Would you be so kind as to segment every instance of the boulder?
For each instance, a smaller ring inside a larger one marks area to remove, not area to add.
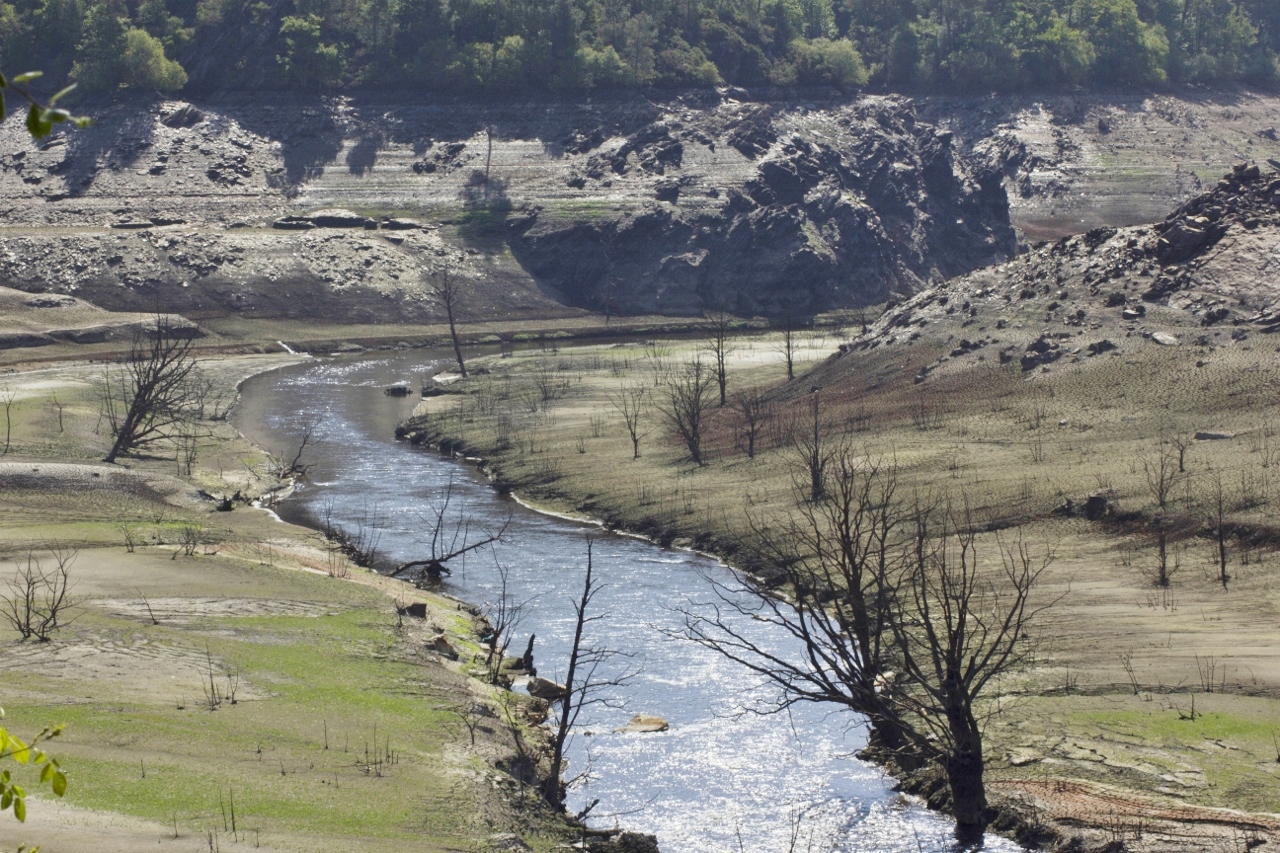
[[[663,717],[651,715],[636,715],[625,725],[615,729],[614,733],[642,733],[661,732],[669,729],[669,724]]]
[[[325,209],[312,214],[305,218],[317,227],[324,228],[365,228],[371,221],[368,217],[343,209]]]
[[[1181,343],[1178,338],[1170,334],[1162,332],[1156,332],[1151,335],[1153,341],[1163,346],[1177,346]]]
[[[529,694],[537,698],[550,702],[556,701],[563,698],[567,692],[565,686],[549,680],[536,676],[529,679],[527,686]]]
[[[444,634],[439,634],[427,643],[427,648],[436,653],[449,660],[456,661],[459,657],[457,652],[448,641]]]
[[[189,128],[203,121],[205,116],[200,110],[190,104],[183,103],[178,105],[172,110],[164,114],[161,119],[161,123],[167,127],[176,129]]]
[[[1086,518],[1091,521],[1095,521],[1103,518],[1112,512],[1112,506],[1109,494],[1102,492],[1098,492],[1088,496],[1085,503],[1084,512]]]

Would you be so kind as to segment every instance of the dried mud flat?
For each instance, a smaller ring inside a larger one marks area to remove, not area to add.
[[[1111,849],[1142,853],[1177,850],[1213,853],[1238,853],[1280,841],[1280,815],[1249,813],[1228,809],[1194,807],[1172,800],[1142,795],[1108,786],[1064,778],[1014,782],[996,781],[989,783],[992,792],[1010,798],[1034,821],[1052,822],[1062,826],[1086,828],[1098,834],[1110,836]]]

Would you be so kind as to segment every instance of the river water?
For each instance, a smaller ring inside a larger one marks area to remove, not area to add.
[[[238,417],[241,430],[270,449],[290,447],[301,419],[320,415],[310,480],[281,510],[288,519],[313,524],[325,513],[346,528],[362,523],[381,531],[378,548],[391,559],[406,560],[429,554],[431,507],[451,487],[452,503],[483,527],[512,518],[503,542],[456,561],[443,590],[481,606],[498,602],[500,565],[507,567],[510,601],[527,603],[510,653],[522,652],[529,633],[537,633],[535,656],[539,674],[560,681],[573,629],[572,602],[581,591],[588,535],[594,537],[594,571],[603,584],[592,611],[607,615],[588,640],[628,654],[613,660],[617,672],[640,669],[634,679],[610,692],[615,705],[585,710],[569,746],[567,776],[585,775],[568,799],[573,812],[599,798],[589,823],[656,834],[664,853],[785,853],[789,850],[900,853],[953,850],[949,821],[890,791],[891,780],[852,754],[864,744],[865,730],[855,715],[819,705],[798,705],[788,714],[761,715],[742,711],[769,695],[742,667],[691,643],[664,635],[684,624],[678,607],[710,596],[706,575],[724,577],[730,570],[708,558],[533,512],[496,493],[472,468],[393,439],[394,426],[410,412],[417,399],[386,396],[384,386],[407,379],[416,387],[437,363],[421,351],[402,351],[391,355],[312,362],[258,376],[245,383]],[[612,730],[637,713],[660,715],[670,722],[670,731],[652,734],[614,734]],[[791,638],[764,636],[767,626],[745,619],[743,627],[784,654]],[[984,850],[1013,852],[1018,846],[991,836]]]

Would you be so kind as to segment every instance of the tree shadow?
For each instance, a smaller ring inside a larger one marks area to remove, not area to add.
[[[346,159],[348,170],[352,175],[362,176],[372,171],[376,163],[379,151],[386,141],[384,135],[379,132],[364,134],[348,152]]]
[[[506,246],[507,238],[507,220],[513,206],[508,194],[508,181],[504,178],[493,176],[480,169],[476,169],[471,172],[466,185],[461,192],[463,211],[457,220],[458,235],[470,246],[490,253],[499,251]]]

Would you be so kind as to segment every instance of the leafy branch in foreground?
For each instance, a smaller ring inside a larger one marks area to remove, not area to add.
[[[60,725],[45,728],[27,743],[9,734],[6,728],[0,726],[0,762],[10,759],[20,765],[40,768],[40,785],[48,784],[55,796],[63,797],[67,787],[67,775],[60,767],[57,760],[48,755],[37,745],[60,735],[64,727]],[[14,816],[21,822],[25,822],[26,812],[25,799],[26,791],[12,780],[11,770],[0,771],[0,812],[12,809]],[[0,707],[0,720],[5,716]]]
[[[48,106],[41,104],[32,94],[27,84],[43,76],[41,71],[29,71],[8,79],[0,72],[0,122],[7,118],[6,92],[15,94],[28,103],[26,125],[29,132],[35,139],[42,139],[50,135],[55,124],[70,123],[77,127],[82,128],[89,126],[92,120],[87,117],[74,115],[67,110],[54,107],[58,101],[75,89],[75,84],[66,87],[54,94],[49,100]]]

